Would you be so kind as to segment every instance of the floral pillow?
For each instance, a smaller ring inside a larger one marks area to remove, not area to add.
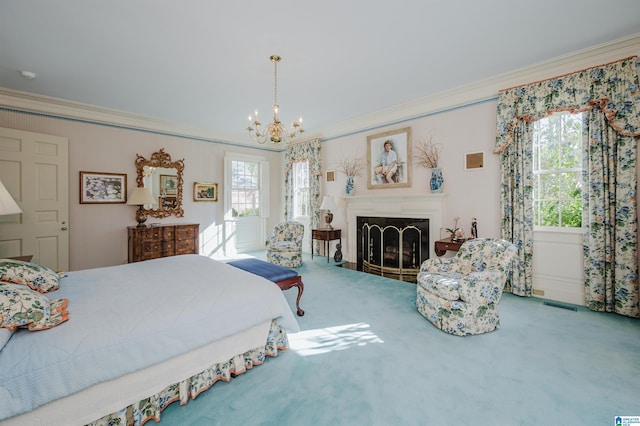
[[[18,260],[0,259],[0,281],[9,282],[26,285],[35,290],[41,293],[45,293],[59,289],[59,274],[47,267],[33,263]]]
[[[30,289],[23,285],[11,283],[0,283],[0,327],[5,328],[12,331],[19,327],[27,327],[30,331],[42,330],[54,327],[69,319],[67,308],[68,299],[60,299],[50,300],[44,295]]]

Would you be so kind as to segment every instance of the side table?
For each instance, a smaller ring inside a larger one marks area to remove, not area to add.
[[[437,240],[435,243],[435,254],[438,256],[442,256],[448,251],[458,251],[465,240],[459,241],[454,241],[450,238],[444,238],[446,239]]]
[[[18,260],[27,262],[31,262],[33,255],[26,255],[22,256],[10,257],[8,259],[14,260]]]
[[[336,255],[341,249],[341,229],[312,229],[312,233],[311,248],[312,260],[314,255],[313,242],[315,240],[324,241],[325,252],[327,255],[327,262],[329,262],[330,256],[329,250],[330,248],[330,241],[335,240],[339,240]],[[340,255],[341,258],[341,252]]]

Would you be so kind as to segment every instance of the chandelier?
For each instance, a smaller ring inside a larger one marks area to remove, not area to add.
[[[302,125],[302,118],[294,119],[289,130],[279,121],[278,114],[279,106],[277,100],[277,64],[281,61],[281,57],[277,55],[271,55],[270,59],[274,64],[274,93],[273,116],[273,122],[268,124],[262,131],[260,128],[261,124],[258,118],[258,112],[256,109],[254,119],[250,114],[248,119],[249,123],[246,129],[254,140],[263,145],[269,139],[274,145],[283,142],[288,143],[304,132]]]

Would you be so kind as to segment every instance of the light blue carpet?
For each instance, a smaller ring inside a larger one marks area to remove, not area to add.
[[[616,415],[640,415],[640,321],[611,314],[598,314],[579,307],[577,312],[543,305],[541,300],[504,295],[500,306],[501,328],[491,333],[463,338],[445,334],[434,327],[417,312],[415,305],[415,285],[337,267],[322,258],[305,257],[303,266],[298,269],[306,288],[300,304],[307,314],[298,318],[302,332],[290,335],[291,349],[226,383],[219,382],[185,406],[173,404],[162,413],[161,425],[536,425],[614,425]],[[296,289],[285,292],[290,304],[294,309]]]

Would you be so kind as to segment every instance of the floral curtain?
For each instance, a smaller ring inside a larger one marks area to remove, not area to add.
[[[532,136],[530,123],[520,122],[513,131],[513,140],[508,150],[501,151],[501,197],[502,221],[501,226],[503,238],[513,242],[518,248],[518,252],[511,275],[511,279],[506,283],[505,290],[521,296],[531,296],[532,289],[533,227],[533,204],[532,195],[533,191]]]
[[[312,229],[317,228],[320,220],[320,178],[322,174],[321,169],[321,148],[319,139],[311,141],[294,144],[287,147],[285,154],[285,220],[291,220],[293,217],[293,187],[294,189],[293,163],[301,161],[309,161],[310,170],[309,194],[309,198],[311,217],[311,225]]]
[[[532,178],[530,173],[531,145],[530,124],[557,111],[588,112],[588,121],[583,163],[584,206],[583,225],[586,230],[584,238],[584,251],[586,304],[590,309],[618,313],[633,317],[640,317],[639,300],[637,247],[636,173],[637,144],[640,139],[640,89],[637,68],[637,56],[500,92],[497,111],[496,152],[501,154],[502,170],[502,195],[501,206],[504,217],[502,223],[503,236],[518,244],[518,264],[522,270],[514,274],[511,285],[515,294],[530,295],[532,263],[532,210],[530,206]]]

